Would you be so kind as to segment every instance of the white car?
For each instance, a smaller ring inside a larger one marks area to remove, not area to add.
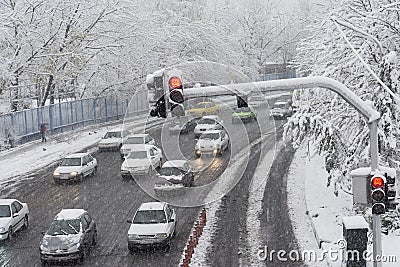
[[[23,228],[27,228],[29,224],[29,212],[28,205],[15,199],[0,199],[0,240],[8,239],[12,239],[14,233],[18,230]]]
[[[147,203],[142,203],[138,210],[136,212],[132,220],[127,221],[131,224],[128,233],[128,250],[133,251],[137,248],[142,248],[150,246],[164,246],[167,250],[170,248],[171,240],[174,235],[176,226],[176,217],[175,210],[170,207],[166,202],[149,202]]]
[[[117,150],[121,148],[123,144],[126,140],[130,133],[127,129],[116,128],[107,132],[102,139],[102,140],[99,141],[98,146],[100,150]]]
[[[92,157],[92,155],[88,153],[75,153],[65,157],[60,164],[53,173],[53,178],[56,184],[62,181],[74,180],[82,182],[85,177],[89,175],[96,175],[97,171],[98,164],[96,159]]]
[[[155,140],[148,134],[135,134],[127,137],[127,138],[124,142],[120,150],[120,153],[122,158],[126,157],[131,151],[135,150],[135,147],[137,147],[137,145],[144,145],[142,144],[151,145],[155,145]]]
[[[45,232],[39,247],[41,261],[43,265],[49,262],[56,262],[78,260],[81,264],[90,251],[91,247],[97,244],[97,229],[96,224],[92,217],[83,209],[62,209],[55,217],[47,231]]]
[[[203,132],[211,130],[218,130],[223,129],[223,121],[216,115],[208,115],[210,116],[205,116],[198,120],[196,127],[195,125],[194,133],[196,137],[199,137]]]
[[[206,154],[219,155],[223,154],[223,152],[229,148],[229,137],[224,130],[211,130],[203,133],[198,140],[195,146],[195,153],[196,157],[200,157],[202,155]]]
[[[123,162],[121,166],[121,174],[123,178],[138,176],[138,175],[142,176],[146,175],[151,176],[154,169],[158,168],[162,166],[162,150],[153,145],[136,145],[135,150],[130,152]]]

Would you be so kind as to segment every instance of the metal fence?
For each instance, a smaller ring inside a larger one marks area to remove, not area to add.
[[[28,109],[8,114],[0,115],[0,140],[9,141],[9,134],[17,140],[21,144],[39,138],[40,125],[45,124],[49,135],[66,131],[89,125],[122,119],[125,114],[131,114],[149,110],[149,104],[146,91],[137,91],[131,99],[120,99],[113,97],[106,97],[86,99],[59,103],[38,108]]]

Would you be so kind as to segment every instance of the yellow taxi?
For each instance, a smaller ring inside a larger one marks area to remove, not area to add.
[[[214,115],[219,113],[220,111],[220,106],[212,102],[199,102],[192,108],[188,110],[188,113],[193,116],[198,117],[208,115]]]

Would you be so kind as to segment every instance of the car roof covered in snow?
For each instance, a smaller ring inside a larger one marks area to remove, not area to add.
[[[84,209],[63,209],[55,216],[55,220],[65,220],[76,219],[80,217],[80,216],[86,212]]]
[[[138,210],[163,210],[166,203],[164,202],[145,202],[147,203],[142,203]]]
[[[179,168],[183,167],[186,162],[187,164],[187,161],[185,160],[169,160],[171,161],[166,161],[162,166],[162,168],[173,167]]]
[[[88,153],[74,153],[69,155],[68,155],[64,158],[80,158],[84,156],[88,155]]]
[[[11,205],[12,202],[17,201],[16,199],[0,199],[0,205]]]

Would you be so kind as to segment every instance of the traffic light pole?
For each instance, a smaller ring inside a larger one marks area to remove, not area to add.
[[[186,89],[184,94],[186,99],[205,96],[236,95],[241,95],[255,91],[267,92],[272,91],[287,91],[297,89],[324,88],[337,93],[367,119],[370,130],[370,145],[371,171],[375,171],[379,170],[378,161],[379,163],[378,146],[378,137],[377,124],[380,117],[380,114],[350,90],[343,84],[337,81],[327,77],[305,77],[299,78],[277,80],[238,84],[234,84]],[[381,261],[375,261],[382,256],[381,227],[381,223],[379,215],[372,214],[373,222],[372,228],[373,232],[373,247],[374,267],[382,267]]]
[[[382,244],[381,235],[382,237],[381,228],[381,222],[380,215],[376,214],[372,214],[372,220],[373,242],[373,257],[374,257],[373,261],[374,267],[382,267],[382,262],[377,260],[382,258]],[[378,121],[376,120],[369,123],[370,133],[370,145],[371,167],[371,172],[378,170],[379,163],[378,146],[378,136],[377,125]]]

